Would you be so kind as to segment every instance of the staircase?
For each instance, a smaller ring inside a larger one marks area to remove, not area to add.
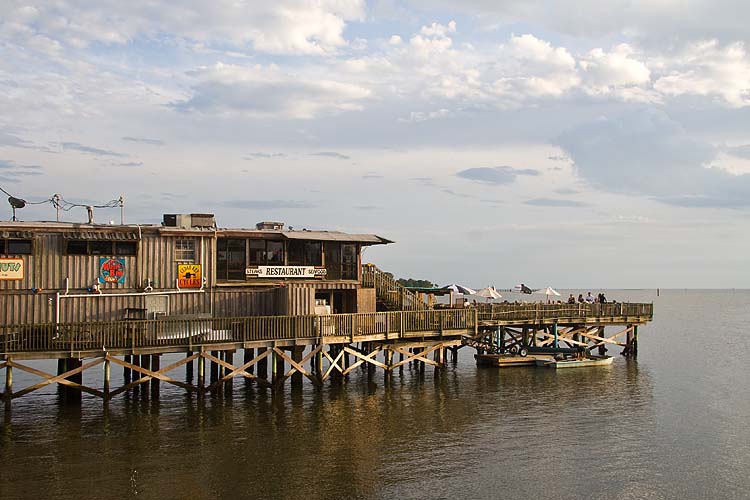
[[[363,270],[362,286],[366,288],[374,288],[376,292],[376,298],[378,305],[378,310],[398,311],[424,310],[428,309],[427,304],[414,293],[396,282],[392,275],[381,270],[372,264],[366,264],[362,266]]]

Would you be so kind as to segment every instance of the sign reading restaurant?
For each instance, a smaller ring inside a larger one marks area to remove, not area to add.
[[[246,277],[269,278],[321,278],[326,275],[326,268],[317,268],[313,266],[257,266],[259,267],[246,268]]]
[[[22,280],[24,277],[24,261],[21,259],[8,259],[4,258],[0,260],[0,280]]]

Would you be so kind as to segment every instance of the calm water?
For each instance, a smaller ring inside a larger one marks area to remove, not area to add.
[[[0,429],[0,498],[195,499],[240,498],[379,498],[730,499],[750,497],[750,377],[747,365],[750,344],[743,328],[750,323],[750,291],[662,291],[660,298],[652,291],[609,291],[606,296],[619,300],[655,302],[655,322],[640,329],[639,360],[617,359],[612,367],[561,371],[519,368],[508,370],[475,367],[470,349],[462,349],[460,363],[437,377],[429,366],[422,376],[408,369],[386,389],[379,372],[373,385],[358,370],[345,385],[316,390],[307,382],[302,389],[273,395],[235,380],[232,398],[198,400],[163,384],[159,403],[133,398],[118,398],[105,413],[100,402],[84,397],[82,408],[59,407],[53,387],[34,397],[19,399]],[[28,385],[16,370],[16,388]]]

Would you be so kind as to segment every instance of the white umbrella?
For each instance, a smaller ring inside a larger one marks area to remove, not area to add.
[[[548,300],[550,296],[561,296],[561,294],[552,288],[551,287],[547,287],[547,288],[535,291],[532,293],[546,295]]]
[[[489,286],[479,290],[474,294],[481,297],[486,297],[488,300],[493,299],[497,299],[502,298],[501,294],[497,292],[494,286]]]

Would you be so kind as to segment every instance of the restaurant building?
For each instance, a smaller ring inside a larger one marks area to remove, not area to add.
[[[165,214],[161,225],[135,224],[123,225],[58,222],[0,222],[0,321],[5,324],[101,321],[166,317],[226,317],[336,313],[375,312],[375,290],[361,287],[362,268],[361,255],[364,246],[392,243],[378,235],[285,229],[282,222],[261,222],[251,229],[219,229],[212,214]]]

